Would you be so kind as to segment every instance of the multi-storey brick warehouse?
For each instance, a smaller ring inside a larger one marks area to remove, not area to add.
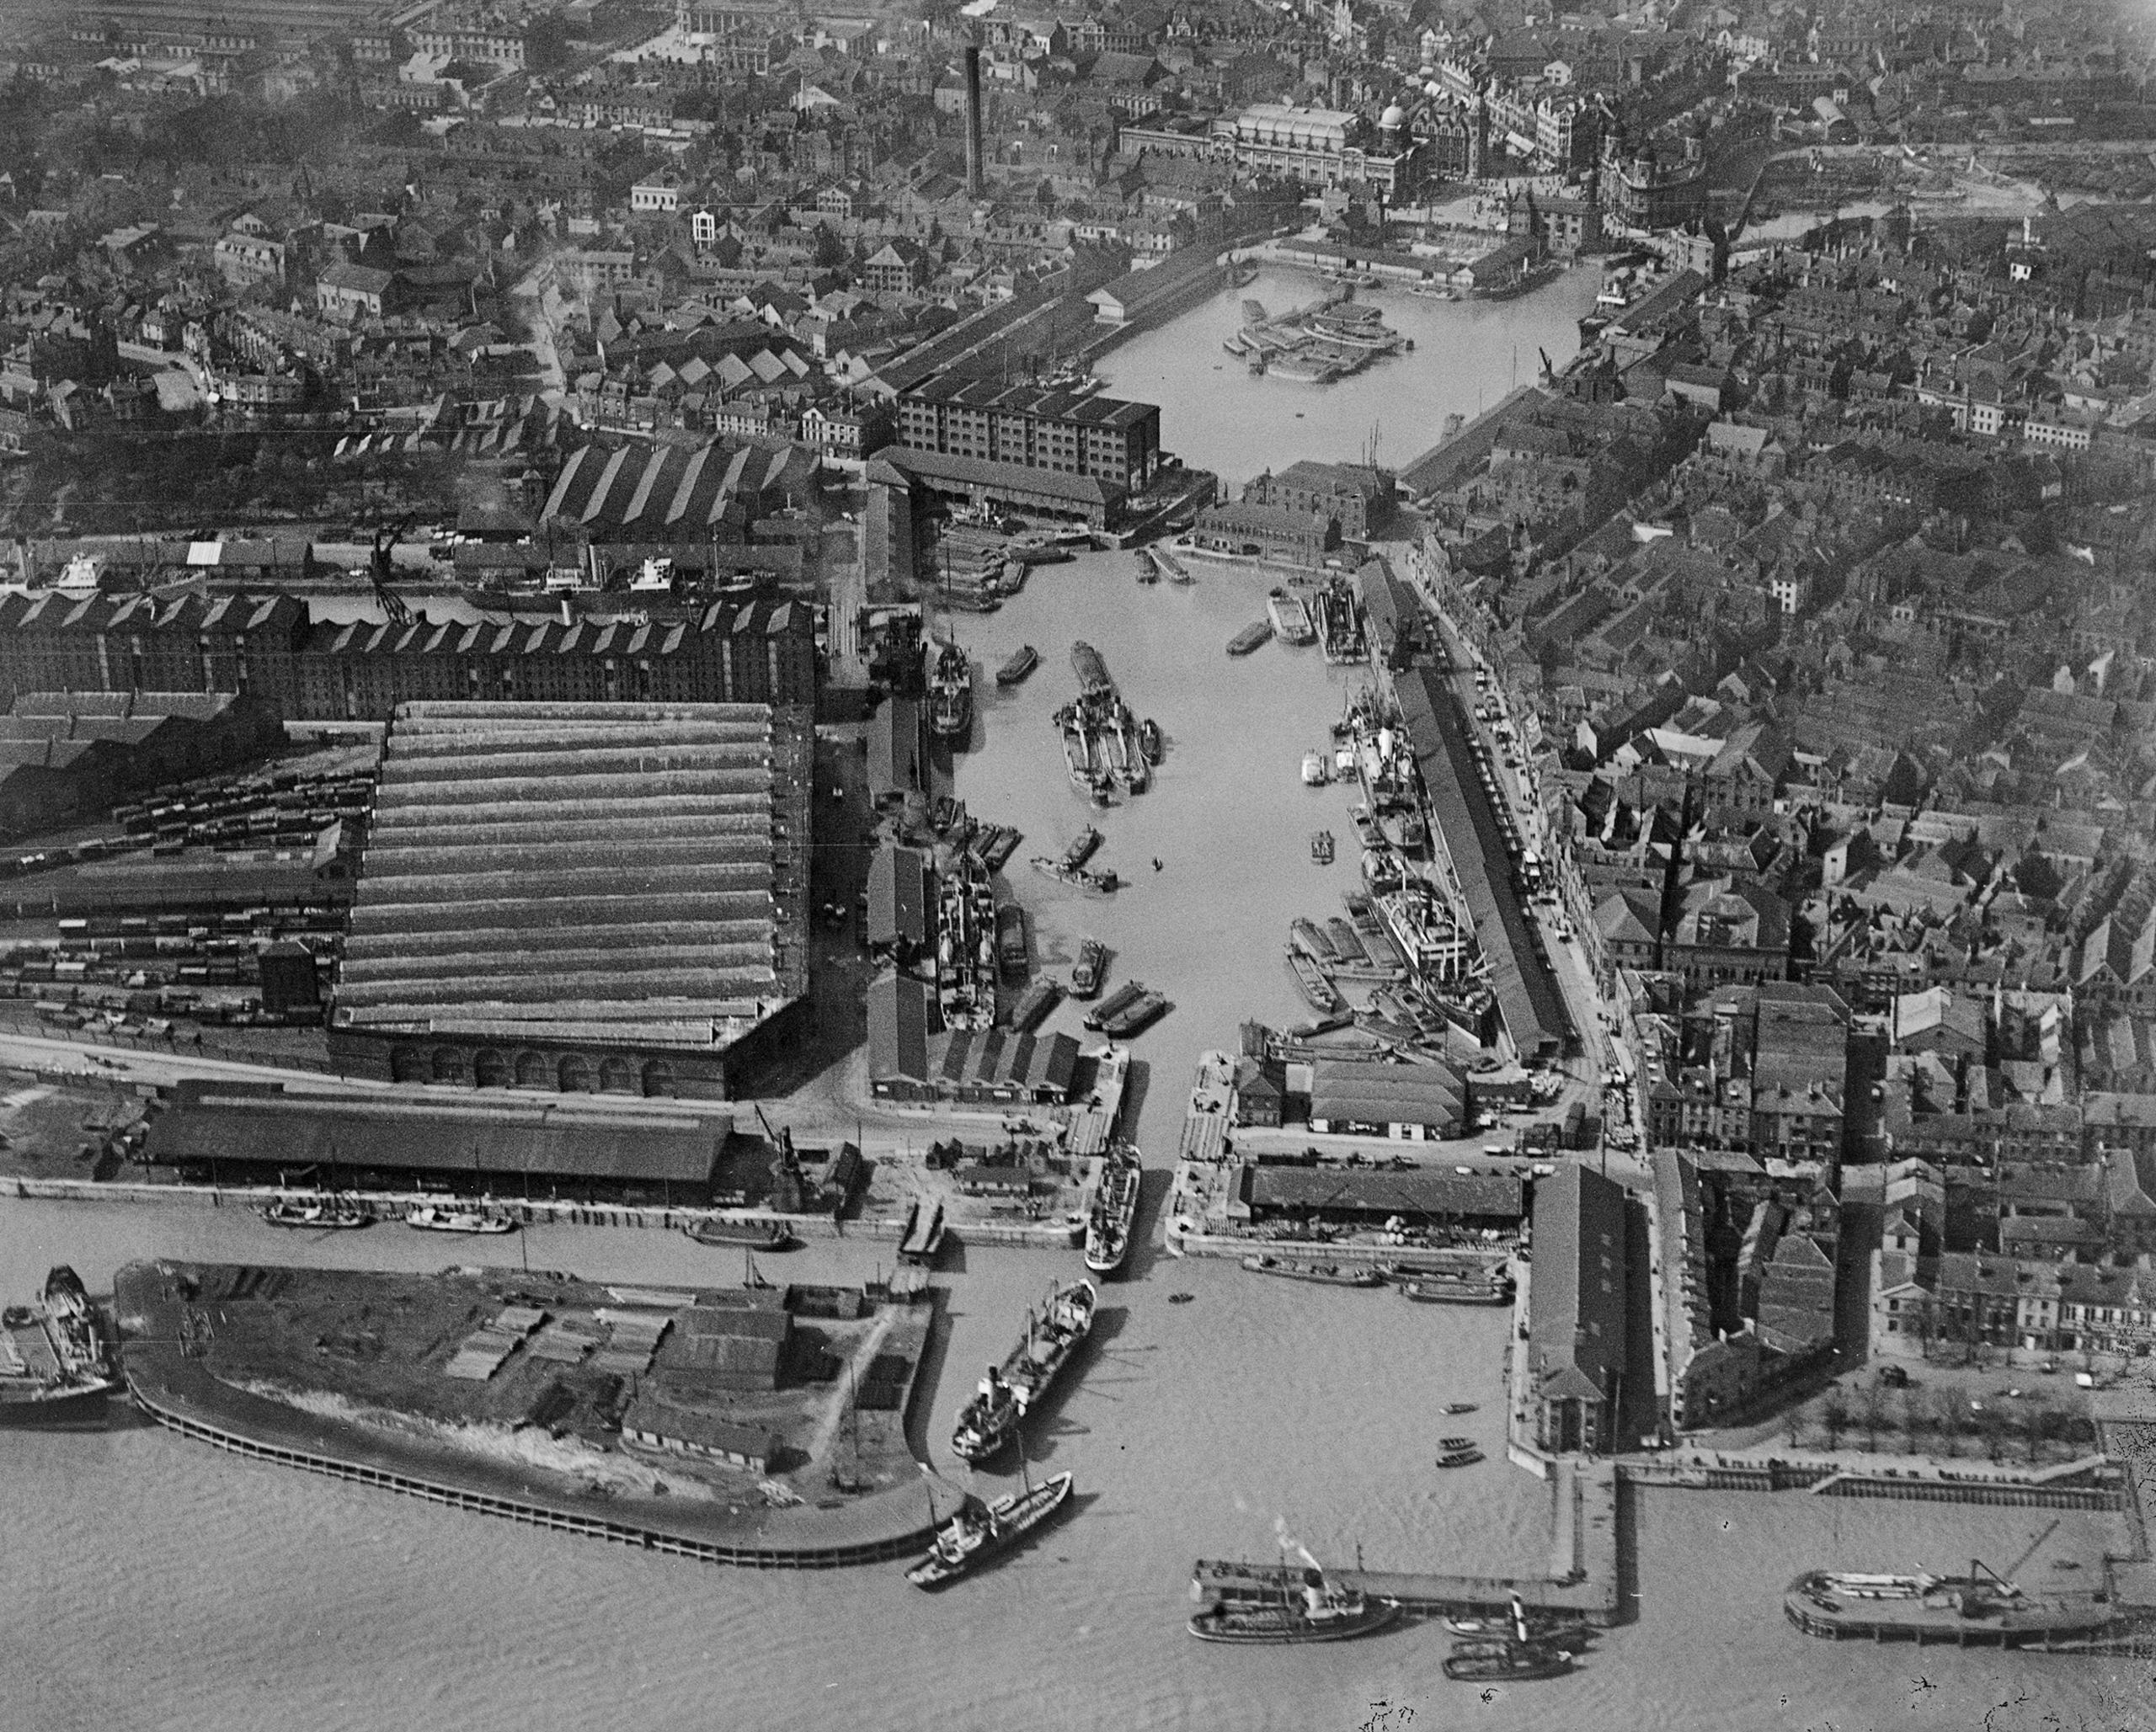
[[[508,615],[449,623],[419,618],[395,624],[313,622],[304,603],[288,597],[71,598],[51,594],[0,598],[0,707],[23,692],[248,691],[283,720],[386,720],[405,701],[739,702],[814,706],[819,677],[810,610],[791,601],[719,602],[679,617],[592,620]]]
[[[1160,464],[1160,412],[1157,406],[976,379],[934,378],[903,394],[899,400],[898,438],[904,448],[1090,477],[1136,493],[1151,480]]]

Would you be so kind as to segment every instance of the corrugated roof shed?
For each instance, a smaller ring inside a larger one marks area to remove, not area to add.
[[[723,1046],[805,990],[810,743],[755,705],[407,704],[392,725],[336,1003],[342,1024],[515,1038],[633,1039],[638,1045]]]
[[[298,1169],[360,1165],[467,1174],[523,1175],[536,1178],[599,1177],[702,1185],[710,1183],[730,1128],[725,1122],[695,1124],[650,1114],[584,1115],[567,1122],[535,1106],[460,1106],[397,1100],[350,1100],[199,1080],[179,1084],[172,1109],[150,1122],[146,1153],[156,1163],[225,1162]]]
[[[1313,1062],[1310,1116],[1315,1121],[1410,1125],[1448,1128],[1458,1125],[1465,1106],[1465,1090],[1458,1074],[1449,1067],[1438,1064],[1381,1065],[1321,1058]]]

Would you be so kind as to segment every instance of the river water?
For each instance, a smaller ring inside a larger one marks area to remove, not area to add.
[[[1325,1559],[1385,1568],[1534,1572],[1545,1566],[1547,1494],[1497,1448],[1504,1316],[1270,1282],[1141,1247],[1129,1278],[1108,1288],[1093,1346],[1035,1439],[1039,1468],[1075,1474],[1081,1507],[1019,1556],[934,1598],[908,1587],[897,1568],[759,1576],[649,1557],[232,1458],[154,1428],[80,1438],[0,1433],[2,1727],[45,1732],[342,1732],[584,1729],[1167,1729],[1352,1732],[1388,1703],[1424,1727],[1669,1729],[1675,1732],[1982,1725],[2019,1732],[2054,1709],[2078,1727],[2135,1681],[2075,1660],[1838,1647],[1797,1635],[1780,1617],[1781,1589],[1806,1564],[1892,1569],[2016,1560],[2051,1523],[2049,1512],[1881,1506],[1801,1496],[1644,1493],[1635,1500],[1636,1622],[1605,1637],[1576,1675],[1486,1700],[1442,1678],[1443,1633],[1417,1627],[1333,1648],[1239,1650],[1194,1644],[1181,1630],[1190,1564],[1199,1555],[1269,1557],[1284,1534]],[[1280,955],[1291,917],[1334,913],[1353,867],[1310,863],[1310,830],[1348,834],[1342,790],[1302,788],[1297,769],[1359,676],[1276,643],[1231,662],[1225,640],[1262,612],[1263,579],[1210,569],[1192,587],[1138,587],[1128,554],[1043,568],[999,615],[958,620],[958,636],[989,669],[1031,641],[1044,665],[1015,693],[984,683],[975,747],[959,759],[957,787],[978,815],[1025,829],[1011,886],[1033,914],[1039,963],[1059,973],[1089,933],[1177,1006],[1137,1043],[1152,1239],[1192,1066],[1250,1016],[1280,1022],[1305,1014]],[[1274,386],[1210,366],[1220,302],[1118,351],[1112,372],[1124,390],[1165,375],[1170,445],[1232,479],[1305,455],[1353,458],[1371,419],[1384,419],[1386,461],[1426,447],[1444,413],[1502,392],[1510,331],[1561,323],[1554,303],[1584,276],[1502,310],[1411,302],[1402,317],[1460,327],[1451,356],[1434,340],[1345,387],[1294,387],[1313,423],[1308,445],[1237,394]],[[238,1211],[0,1203],[0,1266],[12,1295],[63,1260],[101,1289],[121,1262],[146,1255],[422,1268],[484,1257],[623,1280],[738,1279],[731,1258],[659,1232],[542,1227],[520,1247],[451,1245],[394,1227],[317,1238],[274,1230]],[[949,1330],[918,1443],[952,1483],[951,1416],[980,1365],[1000,1357],[1048,1280],[1075,1271],[1075,1255],[969,1249],[945,1271]],[[1078,636],[1096,643],[1136,711],[1160,720],[1170,745],[1152,791],[1097,818],[1067,785],[1049,714],[1073,690],[1067,649]],[[1055,852],[1091,818],[1129,890],[1090,900],[1025,869],[1027,855]],[[782,1260],[785,1278],[857,1282],[874,1273],[888,1247],[819,1243]],[[2094,1567],[2116,1524],[2068,1515],[2021,1573],[2043,1579],[2056,1559]],[[1436,1436],[1471,1432],[1493,1459],[1456,1474],[1433,1469]],[[2105,1726],[2149,1724],[2141,1697]]]

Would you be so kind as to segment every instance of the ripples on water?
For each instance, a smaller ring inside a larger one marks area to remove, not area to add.
[[[1099,1340],[1034,1445],[1043,1470],[1075,1472],[1083,1507],[1001,1568],[932,1598],[908,1587],[897,1569],[752,1575],[660,1559],[236,1460],[152,1428],[82,1439],[0,1433],[2,1728],[44,1732],[321,1732],[829,1728],[935,1732],[1010,1728],[1351,1732],[1380,1701],[1415,1708],[1414,1727],[1751,1729],[1975,1726],[2003,1699],[1995,1732],[2018,1732],[2054,1708],[2073,1726],[2111,1672],[2071,1660],[1825,1644],[1787,1628],[1779,1595],[1801,1564],[1946,1568],[1977,1554],[2008,1564],[2049,1518],[2041,1511],[1948,1512],[1807,1499],[1657,1494],[1639,1500],[1642,1621],[1606,1639],[1577,1675],[1485,1703],[1442,1678],[1443,1633],[1417,1627],[1334,1648],[1240,1650],[1198,1645],[1182,1633],[1189,1565],[1198,1555],[1267,1557],[1284,1532],[1326,1560],[1410,1569],[1538,1570],[1546,1546],[1546,1494],[1497,1449],[1502,1314],[1409,1306],[1392,1294],[1314,1290],[1140,1249],[1131,1280],[1107,1288]],[[1275,644],[1231,663],[1225,640],[1262,612],[1265,581],[1245,573],[1141,589],[1118,554],[1046,568],[998,616],[958,621],[959,636],[988,670],[1032,641],[1045,665],[1014,694],[983,684],[978,749],[962,759],[958,786],[978,816],[1026,830],[1011,887],[1033,913],[1042,962],[1060,973],[1089,933],[1177,1005],[1137,1047],[1151,1071],[1139,1132],[1156,1170],[1170,1159],[1193,1063],[1250,1015],[1282,1023],[1305,1014],[1279,956],[1290,918],[1335,913],[1354,865],[1310,866],[1308,832],[1348,834],[1343,791],[1301,788],[1298,765],[1363,675]],[[1352,460],[1377,418],[1393,463],[1433,442],[1444,414],[1502,394],[1513,340],[1566,360],[1587,274],[1504,309],[1387,299],[1418,349],[1348,386],[1312,390],[1210,369],[1237,296],[1121,349],[1102,369],[1120,390],[1166,402],[1169,446],[1233,479],[1306,456]],[[307,1240],[239,1212],[0,1203],[0,1268],[13,1294],[64,1260],[101,1287],[123,1260],[147,1255],[431,1268],[457,1259],[426,1236],[389,1228]],[[1096,642],[1137,712],[1160,719],[1170,747],[1153,791],[1102,818],[1105,863],[1135,882],[1111,901],[1089,901],[1024,869],[1093,817],[1067,786],[1049,714],[1070,695],[1069,640]],[[962,1480],[946,1445],[953,1413],[978,1368],[1006,1351],[1027,1303],[1076,1257],[970,1250],[948,1274],[950,1339],[922,1438],[941,1472]],[[615,1279],[731,1281],[732,1261],[665,1234],[549,1228],[529,1234],[535,1263]],[[862,1281],[877,1266],[877,1247],[821,1244],[782,1260],[791,1279]],[[1494,1459],[1457,1474],[1431,1466],[1438,1435],[1471,1430]],[[1251,289],[1274,310],[1315,293],[1308,279],[1264,278]],[[2094,1562],[2099,1525],[2070,1516],[2053,1540]],[[1460,1398],[1483,1404],[1465,1420],[1440,1411]]]

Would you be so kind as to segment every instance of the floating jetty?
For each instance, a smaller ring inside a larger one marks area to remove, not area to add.
[[[1242,304],[1243,325],[1223,346],[1247,362],[1251,370],[1299,382],[1324,383],[1356,373],[1376,360],[1407,347],[1407,338],[1385,324],[1380,309],[1353,301],[1348,287],[1319,301],[1273,318],[1257,301],[1246,299]]]
[[[2126,1626],[2110,1596],[2090,1591],[2059,1594],[2033,1595],[1973,1559],[1966,1575],[1941,1576],[1925,1573],[1903,1575],[1812,1570],[1796,1579],[1784,1596],[1788,1621],[1807,1634],[1835,1640],[1851,1639],[1959,1646],[2083,1646]]]

